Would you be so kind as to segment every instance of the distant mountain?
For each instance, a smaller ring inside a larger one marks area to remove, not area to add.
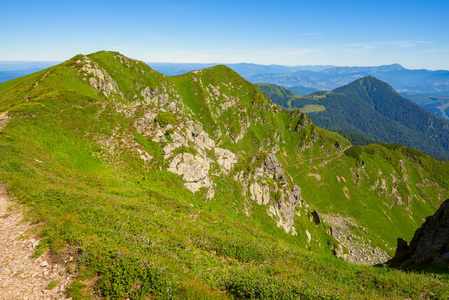
[[[403,97],[409,99],[422,107],[439,116],[445,119],[449,120],[449,96],[442,96],[431,94],[427,94],[405,93],[399,93]]]
[[[330,92],[318,92],[302,97],[289,98],[289,103],[280,101],[279,104],[289,109],[298,108],[309,114],[314,123],[318,126],[331,130],[340,129],[362,135],[377,141],[402,144],[419,150],[441,159],[449,159],[449,122],[433,114],[409,100],[396,93],[393,88],[386,83],[371,76],[367,76]],[[275,103],[277,98],[272,98]]]
[[[294,66],[272,65],[264,65],[248,63],[239,63],[235,64],[224,64],[235,71],[244,78],[259,74],[267,74],[278,73],[289,74],[306,70],[318,72],[324,70],[334,67],[330,65],[314,65]],[[197,63],[151,63],[147,63],[155,70],[169,76],[185,74],[193,70],[197,70],[218,65],[218,63],[203,64]]]
[[[331,90],[360,78],[367,76],[374,76],[386,82],[399,92],[418,93],[440,93],[440,95],[449,95],[449,71],[410,70],[404,68],[398,64],[389,65],[374,67],[335,67],[319,71],[302,70],[294,73],[277,73],[257,74],[245,77],[248,81],[255,83],[271,83],[289,88],[293,86],[300,85],[313,88],[320,90]]]
[[[293,87],[287,88],[295,94],[301,96],[307,95],[312,93],[318,91],[317,89],[313,88],[306,87],[302,86],[295,86]]]

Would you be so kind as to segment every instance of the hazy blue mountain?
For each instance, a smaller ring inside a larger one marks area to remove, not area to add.
[[[246,79],[254,83],[271,83],[289,88],[298,85],[317,89],[318,90],[331,90],[360,78],[367,76],[373,76],[381,80],[386,82],[399,92],[420,93],[438,93],[441,95],[449,95],[449,71],[442,70],[438,71],[420,70],[412,70],[406,69],[398,64],[389,65],[374,67],[335,67],[316,72],[308,70],[303,70],[292,73],[277,73],[257,74],[249,76]]]
[[[264,65],[248,63],[238,63],[236,64],[224,64],[238,73],[244,78],[258,74],[284,73],[289,74],[300,71],[306,70],[318,72],[334,67],[330,65],[319,65],[311,66],[313,65],[295,66],[271,65]],[[197,70],[214,66],[220,64],[216,63],[203,64],[197,63],[151,63],[147,63],[155,70],[169,76],[184,74],[193,70]]]
[[[306,87],[302,86],[293,86],[295,87],[290,87],[289,90],[293,92],[295,94],[300,96],[304,96],[312,93],[318,91],[317,89],[313,88]]]
[[[217,65],[217,64],[212,63],[208,64],[190,63],[146,63],[150,66],[155,70],[167,76],[171,76],[184,74],[189,72],[193,70],[198,70],[206,68]]]

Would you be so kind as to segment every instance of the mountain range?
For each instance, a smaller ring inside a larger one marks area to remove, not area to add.
[[[285,87],[301,86],[314,88],[320,90],[325,90],[329,91],[363,77],[368,76],[373,76],[381,80],[386,82],[396,90],[401,93],[435,94],[440,95],[449,95],[449,71],[443,70],[438,71],[420,70],[412,70],[406,69],[397,64],[383,66],[375,67],[335,67],[317,72],[311,71],[300,71],[292,73],[264,74],[259,74],[247,76],[246,79],[254,83],[271,83]]]
[[[226,66],[237,72],[241,76],[245,78],[259,74],[288,73],[288,74],[306,70],[313,71],[320,71],[335,67],[330,65],[305,65],[297,66],[271,65],[264,65],[249,63],[237,63],[235,64],[226,64]],[[197,70],[218,65],[213,63],[208,64],[188,63],[149,63],[148,64],[157,71],[169,76],[185,74],[193,70]]]
[[[167,76],[155,71],[143,62],[128,58],[117,52],[102,51],[88,55],[78,55],[56,66],[0,84],[0,181],[17,202],[23,204],[40,240],[34,256],[48,252],[53,260],[65,263],[76,279],[66,290],[67,295],[75,299],[99,297],[114,299],[300,299],[342,299],[425,298],[448,299],[449,278],[437,274],[405,272],[391,268],[369,266],[387,261],[394,254],[398,236],[410,241],[416,229],[449,197],[449,164],[402,145],[384,143],[356,146],[339,134],[317,127],[308,115],[297,109],[284,110],[253,85],[226,66],[216,66],[175,76]],[[370,77],[332,93],[339,95],[347,92],[381,110],[388,108],[376,100],[378,81]],[[397,95],[385,87],[388,97]],[[327,93],[316,93],[315,98],[325,97]]]

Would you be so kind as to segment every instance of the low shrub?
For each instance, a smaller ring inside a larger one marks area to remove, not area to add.
[[[175,119],[172,112],[161,112],[155,117],[155,121],[162,127],[165,127],[170,124],[174,124],[175,123]]]
[[[360,146],[351,146],[351,147],[344,151],[345,155],[358,159],[359,159],[362,152],[362,147]]]

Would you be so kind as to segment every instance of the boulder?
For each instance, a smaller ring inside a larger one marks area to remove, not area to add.
[[[317,225],[321,223],[321,218],[317,210],[315,210],[311,212],[313,218],[313,222]]]

